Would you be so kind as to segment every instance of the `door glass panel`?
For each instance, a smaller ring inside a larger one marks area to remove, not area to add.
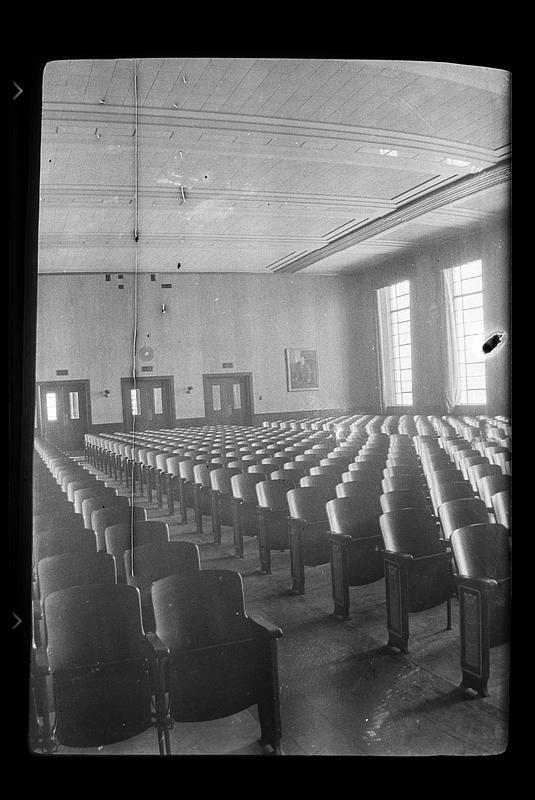
[[[239,383],[235,383],[233,386],[233,391],[234,409],[241,409],[241,387]]]
[[[158,387],[153,389],[154,399],[154,414],[163,414],[162,397],[162,387]]]
[[[69,392],[69,399],[70,419],[80,419],[79,410],[79,401],[78,392]]]
[[[56,393],[46,393],[46,401],[47,421],[57,421],[57,416]]]
[[[132,416],[136,416],[141,414],[140,405],[140,389],[130,389],[131,409]]]
[[[212,397],[213,405],[213,411],[221,411],[221,386],[217,384],[212,385],[212,389],[213,399]]]

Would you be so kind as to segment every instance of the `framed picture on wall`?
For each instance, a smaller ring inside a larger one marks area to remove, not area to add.
[[[319,375],[317,350],[309,348],[287,348],[285,351],[288,387],[288,391],[306,391],[319,389]]]

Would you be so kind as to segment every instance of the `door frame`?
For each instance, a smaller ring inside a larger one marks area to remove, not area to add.
[[[89,433],[92,426],[92,413],[91,404],[90,379],[67,379],[61,380],[50,380],[36,381],[37,392],[38,426],[40,437],[44,437],[44,426],[43,411],[41,397],[41,385],[62,386],[68,383],[75,383],[82,384],[84,389],[85,395],[87,426],[87,433]]]
[[[252,426],[254,418],[254,405],[253,382],[253,372],[226,372],[224,373],[210,373],[202,374],[203,384],[204,415],[205,423],[206,425],[207,417],[207,400],[208,396],[207,385],[207,379],[234,378],[245,378],[247,381],[249,400],[247,409],[249,421],[246,425]]]
[[[135,382],[161,381],[167,385],[168,389],[170,405],[170,427],[174,428],[176,420],[174,381],[174,376],[170,375],[163,376],[159,375],[145,375],[143,376],[136,376]],[[120,377],[123,424],[124,429],[127,430],[127,419],[130,414],[130,407],[127,403],[127,393],[124,391],[125,387],[130,388],[129,384],[133,383],[134,377]]]

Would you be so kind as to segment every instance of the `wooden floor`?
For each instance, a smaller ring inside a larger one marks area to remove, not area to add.
[[[238,570],[243,577],[247,611],[259,614],[282,628],[283,636],[278,643],[282,728],[283,755],[388,756],[446,755],[488,755],[504,752],[508,736],[508,647],[504,645],[492,651],[488,698],[472,697],[457,688],[460,681],[458,608],[456,599],[453,603],[453,630],[446,631],[446,606],[411,616],[410,655],[404,655],[386,646],[384,581],[351,589],[351,619],[345,623],[332,617],[330,565],[306,568],[306,595],[290,596],[289,552],[273,553],[272,576],[260,575],[257,541],[246,538],[244,559],[235,558],[231,528],[223,528],[223,544],[213,545],[209,518],[204,517],[205,534],[196,534],[191,509],[187,526],[138,495],[134,503],[147,507],[149,519],[161,518],[170,525],[171,539],[198,542],[203,567]],[[258,743],[259,727],[254,707],[233,716],[212,722],[175,724],[171,733],[172,752],[176,755],[268,755]],[[81,750],[60,747],[59,754],[153,755],[158,753],[156,732],[151,730],[128,741],[98,749]],[[110,481],[125,495],[126,490]]]

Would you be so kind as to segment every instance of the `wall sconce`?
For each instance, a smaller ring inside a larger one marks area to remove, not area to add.
[[[167,312],[167,308],[165,303],[161,303],[161,313],[164,314]]]
[[[107,398],[111,395],[111,390],[107,389],[103,392],[104,397]]]

